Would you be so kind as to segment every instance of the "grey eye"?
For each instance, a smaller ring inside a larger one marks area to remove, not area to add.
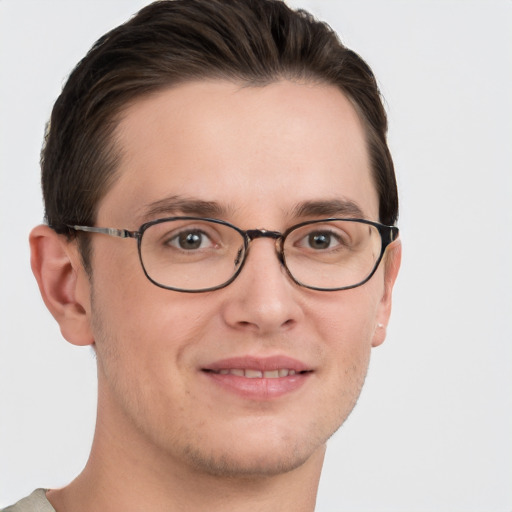
[[[311,248],[316,249],[326,249],[331,246],[332,238],[332,234],[325,232],[315,232],[317,233],[312,233],[308,235],[308,244]]]

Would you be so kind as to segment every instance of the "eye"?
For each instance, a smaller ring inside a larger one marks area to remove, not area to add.
[[[175,235],[167,241],[168,245],[184,250],[189,251],[213,247],[214,245],[210,238],[203,231],[197,230],[185,230],[187,231],[182,231]]]
[[[332,257],[336,254],[340,255],[349,251],[353,251],[358,241],[362,239],[361,233],[359,233],[362,229],[358,223],[341,219],[339,220],[328,220],[324,221],[312,221],[291,229],[286,237],[285,243],[285,247],[289,251],[299,251],[304,255],[309,255],[316,258],[322,255]]]
[[[314,249],[322,250],[326,249],[331,248],[334,243],[336,243],[336,240],[332,233],[326,232],[316,232],[310,233],[307,237],[307,245]]]
[[[323,251],[331,249],[335,249],[340,247],[346,245],[341,235],[330,230],[319,230],[308,233],[300,239],[296,245],[300,247],[317,251]]]

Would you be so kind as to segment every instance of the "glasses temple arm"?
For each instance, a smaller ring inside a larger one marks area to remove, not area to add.
[[[139,231],[130,231],[125,229],[109,228],[96,227],[75,225],[68,225],[68,227],[76,231],[88,232],[106,234],[110,236],[118,237],[123,238],[137,238],[139,234]]]

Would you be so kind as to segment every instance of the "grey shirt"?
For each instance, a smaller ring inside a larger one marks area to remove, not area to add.
[[[56,512],[55,510],[46,498],[46,489],[36,489],[33,493],[17,502],[17,503],[4,509],[0,512]]]

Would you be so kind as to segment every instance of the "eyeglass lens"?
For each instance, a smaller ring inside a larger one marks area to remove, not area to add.
[[[196,291],[220,287],[231,280],[243,263],[247,246],[244,235],[231,225],[200,219],[175,219],[148,225],[144,231],[140,243],[140,253],[143,266],[149,278],[162,287],[188,291]],[[380,257],[382,244],[379,231],[375,226],[355,221],[331,220],[302,225],[288,231],[282,245],[284,262],[291,276],[302,285],[326,290],[353,286],[365,280],[373,271]]]

